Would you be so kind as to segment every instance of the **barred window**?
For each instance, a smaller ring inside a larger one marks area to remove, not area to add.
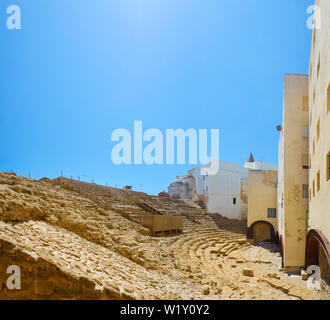
[[[276,208],[268,208],[268,218],[276,218]]]
[[[303,198],[308,199],[309,197],[309,186],[304,184],[303,187]]]

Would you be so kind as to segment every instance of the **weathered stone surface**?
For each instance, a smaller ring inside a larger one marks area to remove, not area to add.
[[[278,265],[281,258],[266,248],[254,246],[245,240],[238,222],[227,219],[211,219],[203,210],[188,202],[150,196],[145,194],[104,187],[63,178],[38,181],[0,172],[0,284],[3,288],[0,292],[0,299],[219,299],[318,299],[318,294],[306,288],[305,282],[300,279],[291,279],[283,277],[283,282],[279,284],[271,275],[278,272]],[[151,237],[148,231],[139,224],[139,216],[147,213],[135,203],[140,198],[145,199],[164,214],[184,216],[184,233],[165,237]],[[8,275],[4,270],[10,265],[19,265],[22,273],[22,290],[7,290],[5,286]],[[247,278],[241,271],[245,268],[253,268],[254,276]]]
[[[301,274],[301,279],[305,281],[308,280],[308,275],[306,271],[302,271]]]
[[[277,273],[268,273],[268,277],[278,279],[280,279],[280,275]]]
[[[255,276],[254,275],[254,273],[252,269],[248,268],[244,268],[243,271],[243,275],[251,277]]]

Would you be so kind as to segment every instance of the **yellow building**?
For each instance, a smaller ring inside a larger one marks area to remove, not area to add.
[[[249,170],[248,177],[248,208],[247,237],[257,242],[268,240],[272,242],[276,242],[277,222],[276,216],[277,214],[277,171],[263,170]]]
[[[241,202],[241,220],[247,220],[248,204],[248,179],[242,179],[241,177],[241,192],[240,196]]]
[[[320,27],[319,29],[314,29],[313,33],[310,60],[309,91],[309,100],[310,110],[309,115],[310,125],[309,140],[310,156],[310,166],[309,179],[310,185],[309,224],[306,252],[306,266],[311,265],[320,265],[322,277],[330,283],[330,248],[329,244],[330,238],[330,0],[320,0],[316,2],[320,9],[320,21],[316,21]]]
[[[278,230],[280,241],[280,246],[282,257],[282,263],[284,268],[297,270],[305,264],[305,252],[307,227],[308,199],[308,174],[309,162],[308,164],[309,146],[308,85],[308,76],[304,75],[286,74],[284,80],[283,122],[279,129],[281,132],[278,150],[278,193],[277,197],[278,205]]]

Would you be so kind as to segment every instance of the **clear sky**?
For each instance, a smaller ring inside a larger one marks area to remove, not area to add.
[[[142,120],[144,129],[157,128],[165,132],[166,128],[220,129],[220,160],[242,163],[252,151],[256,159],[277,164],[278,133],[275,127],[282,122],[283,78],[285,73],[308,73],[311,32],[306,26],[307,8],[314,0],[89,0],[0,0],[0,171],[12,170],[18,174],[38,179],[45,176],[52,178],[59,176],[62,169],[64,176],[79,176],[84,180],[121,187],[126,184],[133,185],[135,189],[154,194],[167,189],[169,182],[189,169],[190,165],[114,165],[111,160],[111,151],[114,144],[110,139],[112,131],[118,128],[133,129],[133,120]],[[6,29],[7,7],[13,3],[21,7],[22,30],[10,30]]]

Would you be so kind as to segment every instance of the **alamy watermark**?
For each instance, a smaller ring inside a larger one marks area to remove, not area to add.
[[[8,29],[11,30],[15,30],[13,29],[20,30],[21,28],[21,10],[19,6],[17,5],[10,5],[7,9],[6,13],[10,16],[7,19],[6,24]],[[306,13],[310,15],[306,20],[306,24],[307,28],[311,30],[315,28],[316,29],[320,29],[321,27],[321,11],[319,6],[315,5],[311,5],[307,7]]]
[[[218,173],[218,162],[209,160],[219,160],[219,129],[210,129],[210,135],[211,139],[210,144],[210,156],[208,156],[208,129],[202,129],[197,130],[193,129],[165,129],[165,140],[162,131],[154,128],[143,131],[143,125],[142,121],[134,121],[133,135],[129,130],[121,128],[117,129],[112,132],[111,141],[117,143],[112,147],[111,158],[113,163],[117,165],[126,164],[126,165],[135,164],[140,165],[145,164],[149,165],[178,164],[186,164],[186,150],[188,150],[188,164],[195,165],[199,163],[203,165],[210,165],[206,168],[201,168],[210,175]],[[177,157],[175,161],[175,149]],[[188,140],[188,144],[186,147],[186,140]],[[132,153],[132,146],[134,147]]]
[[[17,5],[11,5],[7,8],[6,13],[10,16],[8,16],[6,21],[6,25],[9,30],[19,30],[22,28],[21,23],[21,10],[19,6]]]
[[[320,290],[321,288],[321,274],[320,267],[316,265],[309,265],[307,269],[307,274],[311,275],[308,278],[307,282],[307,286],[309,289],[316,290]]]
[[[308,29],[313,30],[314,28],[318,30],[321,28],[321,10],[319,6],[315,5],[311,5],[307,8],[306,13],[311,15],[306,19],[306,25]]]
[[[7,289],[12,290],[20,290],[21,288],[21,270],[19,266],[15,265],[9,265],[6,271],[7,274],[11,274],[10,275],[7,279],[6,284]],[[1,291],[1,286],[0,289]]]

